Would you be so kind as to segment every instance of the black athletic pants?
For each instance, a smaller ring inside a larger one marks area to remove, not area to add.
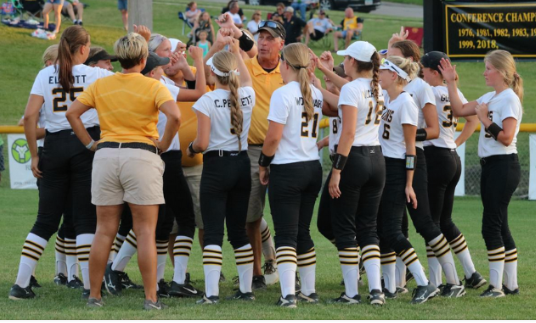
[[[246,222],[251,186],[251,164],[246,150],[239,153],[221,152],[221,158],[218,150],[205,153],[203,160],[203,168],[200,186],[200,198],[201,212],[204,225],[204,246],[211,245],[222,246],[224,234],[224,221],[226,223],[228,239],[235,250],[250,243],[246,231]]]
[[[96,208],[91,202],[91,185],[92,165],[94,153],[88,150],[78,139],[72,130],[65,130],[54,133],[47,132],[42,157],[39,163],[39,168],[43,173],[43,177],[40,181],[38,215],[31,232],[47,240],[57,231],[63,213],[70,194],[72,194],[72,207],[74,211],[74,223],[76,235],[85,234],[94,234],[96,229]],[[100,127],[87,128],[90,135],[95,141],[99,140],[100,134]]]
[[[404,159],[400,159],[385,157],[386,175],[386,180],[381,199],[381,206],[379,211],[378,222],[381,254],[387,254],[393,251],[399,254],[404,250],[412,248],[411,244],[406,238],[402,232],[402,220],[405,210],[407,202],[405,193],[406,181],[406,164]]]
[[[452,214],[454,199],[455,189],[461,175],[461,161],[455,149],[446,148],[431,146],[427,146],[425,150],[428,178],[428,194],[432,218],[435,224],[439,226],[446,239],[450,242],[457,238],[461,233],[452,220]]]
[[[356,246],[379,245],[379,239],[377,233],[377,219],[379,206],[385,182],[385,161],[380,146],[365,146],[361,147],[352,147],[345,167],[341,173],[339,187],[342,195],[336,199],[330,199],[331,215],[332,224],[338,250],[346,248],[352,248]],[[331,178],[331,172],[326,183],[328,184]]]
[[[310,235],[310,225],[312,218],[315,203],[322,184],[322,169],[319,160],[284,164],[272,164],[270,167],[270,179],[268,191],[270,206],[274,224],[275,234],[274,240],[276,249],[280,247],[291,247],[296,249],[298,255],[306,252],[315,246]]]
[[[508,206],[512,196],[520,181],[520,166],[517,153],[508,155],[497,155],[484,158],[481,159],[482,170],[481,179],[481,196],[484,209],[483,213],[482,230],[482,234],[486,244],[487,250],[493,250],[504,246],[506,250],[512,250],[516,247],[508,225]]]
[[[161,154],[161,157],[165,164],[165,168],[163,176],[163,190],[165,201],[165,217],[163,222],[157,225],[156,240],[167,240],[172,229],[175,218],[178,225],[178,235],[193,238],[195,233],[195,217],[193,207],[193,203],[190,191],[183,172],[181,163],[182,153],[179,149]]]
[[[416,167],[414,173],[413,184],[413,188],[415,192],[418,203],[417,209],[415,209],[409,204],[406,206],[417,232],[424,238],[427,243],[438,237],[441,233],[439,226],[435,224],[432,219],[428,196],[428,187],[427,164],[425,155],[423,149],[416,147],[416,154],[417,158]]]
[[[334,243],[335,241],[335,236],[333,232],[332,224],[331,219],[331,210],[330,205],[331,201],[331,197],[329,193],[329,182],[331,173],[330,173],[322,189],[318,210],[317,221],[317,227],[319,231],[325,238]]]

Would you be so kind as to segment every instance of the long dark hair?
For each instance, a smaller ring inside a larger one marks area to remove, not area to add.
[[[72,72],[74,55],[80,47],[86,45],[89,41],[89,33],[82,27],[78,25],[74,25],[67,28],[62,34],[58,49],[58,55],[55,64],[59,65],[59,73],[56,66],[59,77],[59,81],[64,91],[69,92],[74,82],[74,78]]]

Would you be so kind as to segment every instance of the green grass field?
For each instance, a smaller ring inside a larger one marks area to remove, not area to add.
[[[16,277],[22,244],[34,221],[37,207],[37,192],[0,189],[0,245],[1,272],[0,281],[0,319],[214,319],[439,319],[533,319],[536,302],[536,252],[531,248],[533,229],[536,224],[534,217],[534,202],[515,200],[510,207],[510,226],[516,240],[519,252],[519,276],[520,296],[493,300],[478,298],[480,291],[469,290],[466,297],[459,299],[433,299],[428,303],[417,306],[409,304],[410,295],[406,294],[398,299],[390,300],[383,308],[374,308],[366,303],[356,306],[346,306],[326,304],[327,299],[338,297],[344,289],[340,284],[341,276],[336,248],[318,233],[315,216],[311,229],[317,252],[317,291],[321,298],[321,305],[300,305],[297,310],[282,309],[274,305],[280,293],[279,284],[270,286],[267,291],[256,292],[257,300],[253,303],[238,303],[224,300],[219,306],[197,306],[194,299],[169,299],[164,302],[170,306],[166,311],[148,313],[141,310],[144,294],[140,291],[126,291],[122,297],[107,296],[104,309],[90,310],[85,307],[85,303],[80,297],[81,291],[54,285],[52,281],[54,274],[54,247],[52,238],[37,268],[36,275],[43,287],[35,290],[39,298],[28,301],[11,301],[6,297]],[[465,235],[477,269],[487,278],[488,274],[485,246],[480,234],[481,213],[482,209],[479,199],[475,198],[456,199],[454,214],[455,221]],[[231,294],[233,287],[232,278],[236,273],[232,249],[229,244],[225,242],[223,271],[228,280],[220,285],[220,295],[224,297]],[[195,242],[189,266],[189,270],[197,288],[203,288],[203,272],[200,246]],[[410,236],[424,267],[426,263],[423,240],[411,228]],[[141,282],[136,260],[132,259],[126,270],[134,282]],[[173,272],[169,259],[165,277],[170,280]],[[360,293],[366,295],[367,287],[360,287]],[[463,270],[458,266],[458,273],[463,276]],[[415,288],[415,282],[410,282],[410,289]]]

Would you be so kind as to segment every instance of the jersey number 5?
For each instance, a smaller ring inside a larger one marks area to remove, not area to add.
[[[56,88],[52,90],[52,94],[55,96],[53,100],[53,112],[66,112],[68,108],[67,104],[63,104],[66,102],[67,98],[67,93],[62,89],[64,88]],[[85,88],[81,87],[73,87],[69,92],[69,98],[73,103],[76,99],[77,94],[83,92]]]
[[[306,112],[303,112],[302,115],[303,123],[302,121],[301,136],[304,137],[309,137],[309,131],[308,129],[309,123],[307,120],[307,116]],[[320,114],[316,113],[313,116],[313,123],[312,127],[311,136],[313,138],[317,138],[317,134],[318,122],[319,115]]]

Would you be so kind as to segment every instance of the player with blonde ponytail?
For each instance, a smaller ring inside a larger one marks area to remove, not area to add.
[[[204,165],[201,179],[200,194],[201,210],[204,226],[203,262],[205,277],[205,294],[198,304],[214,304],[219,302],[219,282],[223,257],[222,248],[224,233],[224,225],[226,221],[229,240],[234,249],[239,279],[239,290],[228,299],[237,300],[254,300],[255,296],[252,292],[253,266],[253,252],[246,231],[246,221],[251,185],[250,160],[247,153],[247,140],[255,98],[251,78],[241,56],[238,40],[234,40],[230,46],[231,52],[220,51],[206,62],[211,76],[215,79],[216,89],[203,95],[193,106],[198,120],[198,137],[188,146],[188,153],[190,157],[202,152]]]
[[[316,142],[318,134],[319,122],[322,116],[323,97],[321,92],[310,84],[309,72],[310,58],[308,49],[305,45],[297,43],[286,46],[282,51],[280,69],[283,80],[286,85],[274,91],[270,101],[269,126],[259,162],[259,170],[260,180],[263,185],[269,184],[269,198],[276,234],[275,238],[276,256],[282,294],[278,302],[279,307],[296,307],[296,292],[295,288],[296,268],[300,268],[301,290],[297,296],[298,300],[309,303],[318,303],[315,287],[316,254],[309,230],[316,198],[321,187],[322,173]]]

